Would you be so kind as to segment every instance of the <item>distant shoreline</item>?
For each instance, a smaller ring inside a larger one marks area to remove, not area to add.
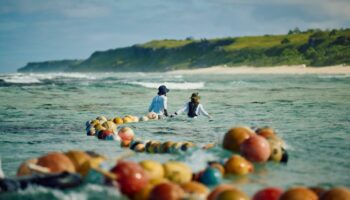
[[[310,67],[303,65],[295,65],[293,66],[287,66],[265,67],[259,67],[243,66],[237,67],[219,66],[215,66],[206,68],[183,70],[176,70],[166,72],[169,74],[227,74],[350,74],[350,66],[338,65],[334,66],[318,67]]]

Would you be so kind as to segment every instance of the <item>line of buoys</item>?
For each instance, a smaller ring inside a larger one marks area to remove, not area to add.
[[[21,183],[25,185],[36,184],[50,187],[63,189],[80,185],[84,181],[86,182],[95,181],[89,178],[92,172],[97,172],[103,180],[98,182],[101,184],[106,184],[114,186],[130,199],[135,200],[164,199],[202,199],[215,200],[238,199],[246,200],[250,198],[246,193],[232,185],[225,184],[221,184],[223,178],[230,174],[242,175],[253,170],[253,167],[249,161],[239,155],[234,155],[223,163],[219,162],[209,162],[207,167],[203,170],[199,172],[193,172],[191,168],[186,164],[178,161],[169,161],[162,163],[152,160],[144,160],[139,162],[127,161],[122,159],[118,159],[115,165],[110,169],[102,168],[103,162],[107,160],[104,156],[91,152],[86,152],[74,150],[63,153],[57,152],[51,152],[37,158],[26,161],[19,167],[18,176],[27,175],[32,175],[19,179],[0,179],[0,192],[12,191],[26,187],[15,187],[11,190],[12,185]],[[346,200],[350,198],[350,192],[348,188],[342,187],[337,187],[328,189],[315,187],[298,187],[290,188],[284,191],[280,188],[272,187],[268,187],[257,191],[251,198],[253,200],[296,200],[300,199],[307,200],[331,200],[335,199],[342,200]],[[30,165],[37,165],[35,171],[42,171],[43,175],[33,174],[33,167]],[[84,179],[76,178],[75,173],[79,173],[78,177],[84,177]],[[211,193],[208,187],[214,187]]]
[[[182,151],[186,151],[192,148],[196,147],[196,145],[191,142],[176,142],[170,141],[162,142],[154,140],[147,141],[135,140],[130,141],[132,142],[126,144],[125,142],[122,142],[121,145],[123,147],[129,148],[134,151],[136,152],[157,153],[177,153]],[[212,144],[209,145],[206,145],[202,148],[207,148],[215,146]]]

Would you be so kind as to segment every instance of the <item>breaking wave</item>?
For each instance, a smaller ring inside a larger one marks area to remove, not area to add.
[[[157,88],[161,85],[165,85],[170,89],[184,90],[197,89],[203,88],[205,84],[204,82],[161,82],[137,82],[133,81],[135,82],[130,82],[127,84],[137,85],[148,88]]]

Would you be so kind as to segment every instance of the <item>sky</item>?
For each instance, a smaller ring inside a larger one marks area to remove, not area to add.
[[[184,39],[188,37],[201,38],[219,38],[217,37],[274,34],[284,34],[298,26],[302,31],[311,28],[329,29],[350,27],[350,0],[0,0],[0,72],[14,72],[19,68],[24,66],[29,62],[36,62],[50,60],[73,59],[86,59],[95,51],[119,48],[147,42],[151,40],[166,39]]]

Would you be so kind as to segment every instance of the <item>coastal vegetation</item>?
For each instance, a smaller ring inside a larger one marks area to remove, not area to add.
[[[127,47],[95,52],[85,60],[75,60],[53,61],[30,63],[17,71],[22,72],[74,71],[84,72],[101,71],[166,71],[180,69],[191,69],[200,68],[218,65],[237,66],[245,65],[258,67],[263,66],[296,65],[304,64],[308,66],[322,67],[331,65],[350,64],[350,29],[338,29],[328,30],[310,29],[303,32],[296,28],[283,35],[275,35],[232,37],[209,39],[197,39],[190,37],[183,40],[156,40]]]
[[[25,67],[18,69],[18,72],[63,72],[67,70],[72,66],[80,64],[83,61],[81,60],[52,60],[54,61],[35,62],[29,62]]]

